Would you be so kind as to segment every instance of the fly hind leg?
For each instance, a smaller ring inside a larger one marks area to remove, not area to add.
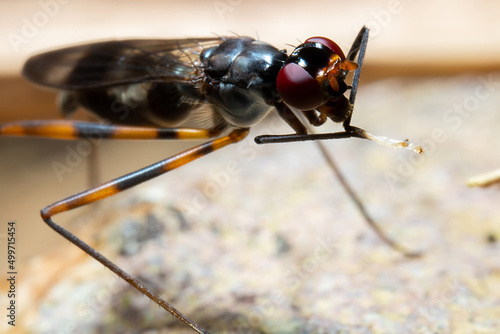
[[[52,217],[57,214],[95,202],[113,195],[161,175],[226,146],[240,141],[245,138],[249,131],[246,127],[232,130],[229,134],[202,144],[146,167],[58,201],[42,209],[41,215],[46,224],[62,236],[106,267],[141,292],[192,329],[198,333],[209,333],[185,316],[172,305],[153,292],[139,281],[128,274],[89,245],[69,231],[54,222]],[[0,135],[37,136],[60,139],[70,139],[87,138],[93,135],[98,135],[102,138],[127,139],[201,139],[213,137],[223,131],[219,126],[209,130],[185,128],[169,129],[119,126],[70,121],[23,121],[0,124]]]
[[[184,165],[192,161],[230,144],[235,143],[245,138],[248,133],[248,129],[236,129],[226,136],[205,143],[144,168],[120,177],[95,187],[68,197],[52,204],[41,210],[41,215],[44,221],[53,229],[62,236],[88,254],[163,308],[198,333],[209,333],[185,316],[173,306],[152,291],[147,287],[124,271],[86,243],[70,232],[54,222],[52,216],[108,197]]]

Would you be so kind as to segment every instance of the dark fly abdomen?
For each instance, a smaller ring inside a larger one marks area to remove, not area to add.
[[[165,127],[173,127],[181,124],[191,116],[190,111],[199,107],[200,96],[192,84],[171,82],[169,83],[143,83],[112,87],[104,89],[84,90],[75,91],[69,93],[76,103],[98,115],[99,117],[116,124],[141,125],[151,125]]]
[[[271,106],[280,100],[275,88],[277,75],[287,57],[285,53],[266,43],[255,40],[249,37],[238,37],[227,39],[217,46],[205,49],[200,56],[201,61],[206,78],[205,85],[205,91],[207,99],[218,107],[218,111],[225,120],[233,126],[242,127],[249,127],[259,122],[268,112]]]

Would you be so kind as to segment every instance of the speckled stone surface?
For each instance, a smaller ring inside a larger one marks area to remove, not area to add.
[[[365,224],[312,143],[256,146],[251,138],[213,154],[145,185],[103,203],[95,212],[76,221],[68,227],[203,327],[213,333],[373,333],[381,334],[446,333],[500,333],[500,217],[498,188],[470,189],[465,184],[468,177],[500,167],[500,91],[500,74],[487,74],[423,80],[389,80],[361,86],[353,123],[374,133],[401,139],[408,138],[424,146],[426,154],[417,156],[411,152],[392,150],[367,141],[353,139],[328,142],[327,146],[375,219],[391,237],[409,248],[425,251],[425,257],[408,260],[384,245]],[[24,271],[19,316],[24,319],[16,331],[35,333],[191,333],[189,329],[73,246],[58,254],[35,258]],[[269,119],[249,135],[289,131],[277,120]]]

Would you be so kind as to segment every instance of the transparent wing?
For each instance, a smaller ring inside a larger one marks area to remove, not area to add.
[[[98,88],[142,82],[153,82],[173,80],[182,81],[190,80],[196,72],[192,62],[198,59],[197,55],[203,47],[216,44],[221,42],[221,38],[216,37],[210,38],[201,38],[161,40],[130,40],[99,42],[60,49],[36,55],[28,59],[23,68],[23,76],[34,83],[59,89],[72,90]]]

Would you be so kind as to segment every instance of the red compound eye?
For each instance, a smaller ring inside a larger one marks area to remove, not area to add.
[[[307,39],[304,43],[311,42],[320,43],[326,46],[332,50],[335,53],[340,56],[341,60],[345,60],[345,56],[342,50],[337,43],[336,43],[328,38],[316,36],[318,37],[312,37]]]
[[[279,95],[288,106],[301,110],[309,110],[317,108],[324,103],[324,95],[320,85],[304,68],[294,63],[288,63],[279,72],[277,77],[276,86]]]

